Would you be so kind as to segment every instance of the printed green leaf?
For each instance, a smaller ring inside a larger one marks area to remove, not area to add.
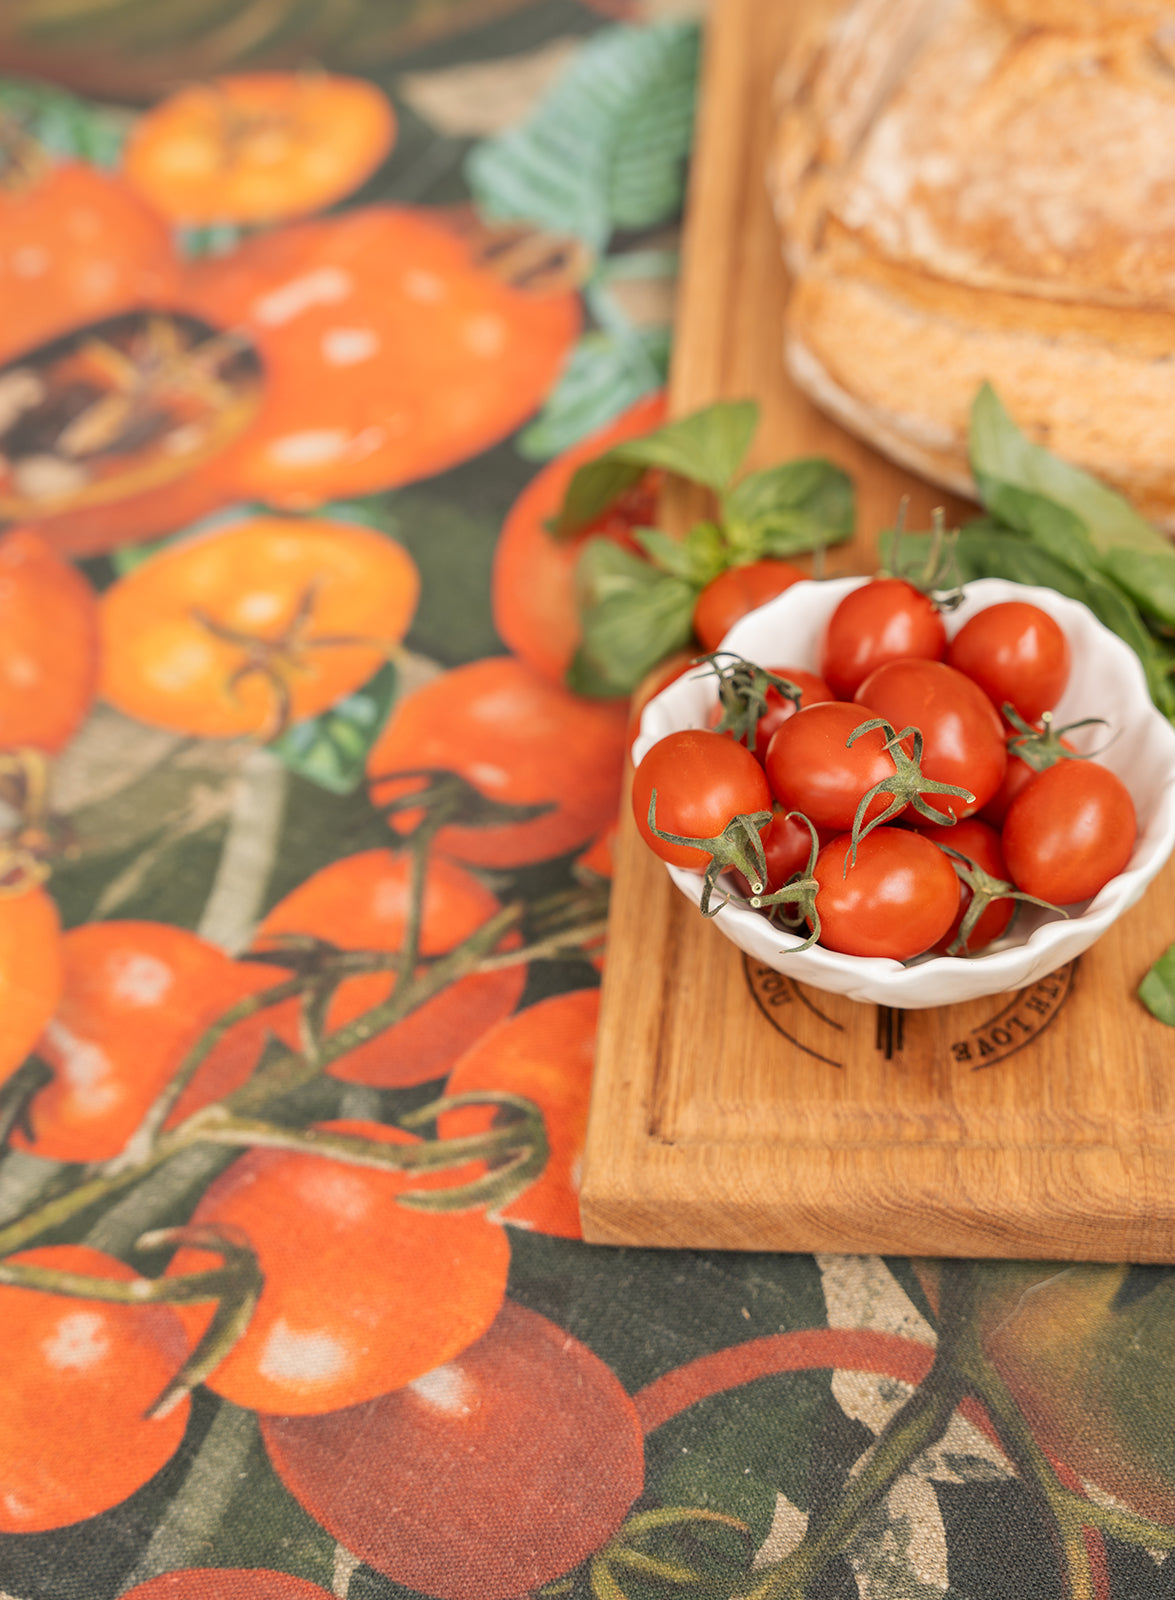
[[[758,405],[751,400],[717,402],[684,418],[669,423],[647,435],[618,445],[578,469],[571,479],[556,525],[556,532],[570,533],[596,519],[622,491],[649,469],[661,469],[719,492],[726,487],[747,451],[758,420]]]
[[[363,781],[366,758],[385,723],[396,696],[397,676],[393,663],[386,663],[366,684],[326,712],[293,725],[270,747],[291,770],[334,794],[349,794]]]
[[[1172,943],[1149,970],[1140,983],[1137,991],[1138,997],[1150,1013],[1163,1023],[1175,1027],[1175,943]]]
[[[538,418],[523,431],[518,440],[518,452],[529,460],[549,460],[596,431],[643,396],[663,386],[668,368],[671,330],[657,327],[631,330],[622,335],[618,330],[591,330],[580,338],[555,388],[551,391]],[[641,474],[626,468],[618,487],[609,495],[605,505]]]
[[[80,159],[105,168],[115,168],[119,163],[123,144],[133,119],[132,114],[83,100],[63,90],[41,82],[0,78],[0,120],[13,122],[52,156],[62,160]]]
[[[639,28],[621,26],[602,30],[583,46],[568,69],[527,122],[477,146],[467,159],[466,178],[476,203],[486,216],[530,222],[547,230],[575,235],[601,255],[614,229],[646,229],[676,214],[682,202],[685,162],[690,146],[700,38],[695,25],[675,22]]]
[[[692,614],[698,588],[692,582],[664,572],[606,539],[591,539],[581,552],[576,572],[584,637],[566,677],[573,692],[603,696],[627,695],[658,662],[692,638]]]
[[[728,538],[734,548],[745,547],[752,556],[784,556],[850,538],[855,521],[855,499],[852,479],[842,469],[821,457],[795,459],[748,475],[727,492],[722,503]]]

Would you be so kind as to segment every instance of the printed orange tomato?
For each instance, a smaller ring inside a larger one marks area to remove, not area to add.
[[[114,584],[102,597],[103,663],[100,691],[116,708],[142,721],[198,737],[273,736],[291,722],[320,713],[370,678],[399,642],[412,619],[420,586],[415,564],[399,544],[364,527],[334,521],[259,517],[197,535],[163,550]]]
[[[54,1071],[54,1079],[33,1098],[29,1109],[32,1137],[14,1130],[12,1144],[53,1160],[81,1162],[105,1160],[117,1155],[202,1033],[233,1004],[285,977],[283,972],[254,963],[238,963],[196,934],[168,924],[140,921],[112,921],[81,925],[61,936],[63,980],[61,999],[38,1044],[38,1052]],[[262,1038],[259,1032],[250,1051],[224,1041],[207,1058],[173,1110],[171,1124],[242,1084],[260,1053]]]
[[[219,326],[238,328],[258,345],[268,382],[260,415],[232,451],[230,471],[239,494],[292,510],[314,507],[328,498],[392,487],[437,473],[501,441],[535,410],[554,383],[579,329],[581,314],[576,294],[508,282],[446,216],[434,211],[380,205],[257,235],[228,256],[196,262],[186,291],[189,306]]]
[[[617,814],[627,715],[623,704],[585,700],[562,690],[511,657],[493,657],[450,670],[400,702],[367,760],[373,802],[379,807],[425,788],[420,770],[459,777],[488,801],[538,808],[538,814],[521,821],[459,822],[441,828],[436,847],[461,861],[488,867],[512,867],[553,857],[581,847]],[[412,811],[391,813],[391,825],[405,832],[421,815]]]
[[[522,492],[506,517],[496,546],[492,585],[493,618],[497,631],[512,652],[542,676],[561,683],[577,647],[581,633],[575,590],[575,567],[584,543],[591,537],[605,537],[635,549],[631,528],[654,525],[657,504],[649,478],[634,486],[606,515],[569,537],[555,537],[546,524],[558,511],[575,470],[615,444],[646,434],[664,423],[665,395],[660,391],[640,399],[620,416],[545,466]]]
[[[313,1418],[262,1417],[262,1436],[275,1469],[294,1497],[339,1542],[395,1582],[444,1600],[508,1600],[538,1591],[601,1547],[620,1525],[643,1483],[643,1439],[634,1405],[609,1368],[567,1331],[508,1300],[491,1329],[475,1344],[411,1384],[360,1407]]]
[[[121,1600],[329,1600],[328,1593],[317,1585],[288,1573],[259,1568],[219,1568],[185,1568],[169,1571],[125,1591]]]
[[[59,922],[54,901],[38,886],[32,886],[19,893],[0,896],[0,1084],[21,1065],[56,1008],[62,990],[63,968]]]
[[[98,669],[98,612],[96,599],[87,581],[35,532],[18,528],[0,538],[0,750],[24,746],[55,754],[68,742],[86,716],[94,694]]]
[[[259,952],[276,946],[284,935],[309,935],[345,949],[395,952],[403,946],[411,905],[411,860],[405,855],[379,849],[339,859],[310,877],[268,912],[258,931],[254,946]],[[335,1061],[328,1070],[345,1081],[387,1088],[419,1084],[439,1076],[489,1028],[513,1011],[526,982],[526,965],[522,964],[460,978],[395,1025]],[[496,897],[465,869],[438,856],[428,865],[421,915],[421,953],[426,959],[444,955],[471,935],[501,908]],[[334,1031],[388,998],[396,986],[395,973],[385,972],[348,978],[338,987],[326,1014],[327,1031]],[[252,1031],[270,1030],[297,1049],[299,1021],[297,1001],[258,1016]],[[517,934],[503,944],[519,942]]]
[[[5,1401],[0,1411],[0,1532],[25,1534],[62,1527],[97,1515],[124,1500],[166,1464],[181,1443],[190,1406],[186,1398],[162,1417],[147,1420],[145,1412],[173,1378],[190,1351],[180,1320],[168,1306],[107,1303],[7,1285],[0,1287],[0,1325]],[[85,1245],[59,1245],[28,1250],[11,1258],[14,1262],[120,1281],[131,1281],[138,1275],[118,1259]]]
[[[693,612],[693,629],[704,650],[708,652],[716,650],[727,633],[740,618],[805,578],[806,574],[792,564],[776,558],[764,558],[754,562],[729,568],[711,581],[700,593]]]
[[[123,155],[126,179],[163,216],[182,224],[271,222],[312,212],[344,196],[367,178],[392,147],[396,119],[384,94],[365,80],[315,73],[260,72],[222,77],[182,89],[146,112],[135,125]]]
[[[577,1199],[587,1122],[599,1005],[599,990],[589,989],[558,995],[535,1004],[491,1030],[455,1066],[445,1087],[446,1096],[488,1090],[518,1094],[534,1102],[543,1113],[550,1153],[545,1171],[531,1186],[499,1212],[503,1219],[546,1233],[571,1238],[582,1237]],[[485,1131],[494,1125],[495,1107],[470,1107],[444,1113],[438,1121],[438,1135],[444,1139]]]
[[[255,1249],[265,1284],[245,1334],[206,1381],[214,1392],[242,1407],[285,1415],[303,1415],[352,1406],[413,1381],[461,1352],[487,1329],[503,1303],[510,1249],[503,1229],[476,1211],[431,1214],[396,1204],[405,1188],[436,1189],[453,1183],[452,1172],[417,1176],[288,1151],[257,1149],[240,1158],[211,1185],[196,1208],[192,1222],[239,1230]],[[387,1144],[416,1143],[408,1134],[376,1123],[341,1121],[321,1125],[327,1129]],[[207,1263],[209,1253],[185,1248],[176,1255],[169,1272],[191,1271]],[[194,1332],[208,1324],[209,1309],[194,1305],[179,1312]]]
[[[173,304],[178,291],[179,269],[167,224],[120,180],[82,162],[68,161],[54,167],[41,160],[29,181],[0,187],[0,303],[5,311],[0,327],[0,362],[73,326],[137,306]]]

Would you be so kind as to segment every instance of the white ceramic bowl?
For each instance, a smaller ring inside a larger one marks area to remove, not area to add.
[[[729,902],[714,917],[715,926],[750,956],[806,984],[861,1001],[913,1009],[958,1003],[1024,987],[1082,953],[1139,897],[1175,848],[1175,729],[1152,704],[1138,657],[1084,606],[1053,591],[988,578],[968,584],[962,606],[944,618],[949,637],[978,611],[1005,600],[1025,600],[1052,614],[1068,635],[1072,656],[1071,679],[1054,715],[1058,725],[1085,717],[1103,717],[1109,726],[1078,729],[1071,740],[1079,750],[1094,750],[1112,740],[1097,759],[1121,777],[1132,795],[1138,817],[1139,835],[1128,867],[1068,920],[1025,906],[1008,934],[978,957],[924,957],[906,967],[893,959],[849,956],[818,947],[792,953],[800,941],[748,907]],[[843,596],[868,580],[854,578],[796,584],[772,601],[738,621],[722,645],[764,666],[780,662],[817,671],[820,644],[827,621]],[[717,697],[713,673],[689,673],[663,690],[645,709],[633,754],[638,765],[653,743],[674,730],[704,726]],[[669,867],[674,882],[696,905],[700,899],[700,876]]]

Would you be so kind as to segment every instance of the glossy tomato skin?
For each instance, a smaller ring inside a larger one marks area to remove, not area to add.
[[[687,837],[712,838],[720,834],[736,815],[771,811],[772,799],[762,767],[743,746],[711,730],[687,729],[671,733],[651,747],[634,774],[632,802],[638,829],[655,854],[674,866],[703,870],[710,864],[710,853],[694,847],[677,845],[656,837],[649,828],[649,809],[654,789],[657,793],[655,823],[660,830]]]
[[[619,804],[626,724],[625,704],[582,699],[563,690],[512,657],[493,657],[452,669],[400,701],[369,755],[367,770],[376,807],[423,788],[424,779],[397,775],[426,769],[463,778],[489,801],[540,808],[537,814],[525,820],[447,825],[437,836],[437,849],[464,863],[489,867],[515,867],[554,857],[583,846],[615,817]],[[390,825],[403,832],[418,819],[419,813],[391,813]]]
[[[1011,878],[1024,891],[1063,907],[1092,897],[1129,863],[1137,836],[1137,819],[1130,793],[1114,772],[1094,761],[1063,761],[1034,776],[1011,803],[1003,828],[1002,843]]]
[[[947,649],[945,626],[931,599],[905,581],[897,578],[876,578],[845,596],[830,617],[822,648],[819,672],[839,698],[851,699],[869,675],[884,662],[906,658],[941,661]]]
[[[820,851],[814,874],[819,885],[815,903],[821,919],[820,944],[845,954],[908,960],[933,948],[945,935],[959,908],[959,882],[947,857],[934,843],[912,830],[880,826],[859,842],[856,863],[845,868],[852,836],[842,833]]]
[[[976,816],[948,825],[925,824],[919,819],[917,831],[933,842],[959,852],[992,877],[1008,881],[1008,871],[997,830]],[[980,915],[968,938],[967,952],[973,954],[984,948],[1002,935],[1012,918],[1017,903],[1006,897],[992,901]],[[937,947],[944,950],[954,939],[972,898],[972,890],[960,881],[960,902],[957,916]]]
[[[358,1407],[315,1418],[263,1417],[262,1435],[275,1471],[295,1498],[342,1545],[398,1584],[446,1600],[508,1600],[536,1592],[603,1546],[620,1525],[643,1483],[643,1438],[635,1407],[613,1374],[584,1344],[534,1312],[508,1301],[482,1340],[419,1381]]]
[[[54,1079],[34,1096],[28,1111],[29,1132],[14,1130],[11,1143],[47,1159],[76,1162],[108,1160],[118,1155],[153,1102],[179,1068],[187,1051],[229,1007],[286,976],[284,970],[236,961],[200,936],[170,924],[114,920],[81,925],[63,934],[60,945],[63,969],[61,998],[38,1043],[38,1053],[53,1070]],[[247,1050],[229,1037],[211,1051],[174,1109],[170,1124],[242,1085],[260,1056],[265,1036],[258,1027]]]
[[[599,989],[576,990],[542,1000],[488,1031],[454,1067],[445,1087],[446,1096],[490,1090],[518,1094],[534,1102],[543,1114],[550,1156],[542,1174],[520,1195],[498,1211],[503,1220],[542,1233],[571,1238],[582,1238],[578,1194],[586,1131],[599,1007]],[[495,1125],[494,1105],[461,1107],[438,1118],[438,1137],[446,1139],[487,1131]]]
[[[345,949],[393,952],[402,948],[410,916],[412,865],[407,853],[377,849],[337,859],[306,880],[269,911],[256,933],[253,948],[257,954],[278,946],[283,938],[302,935]],[[383,1088],[412,1086],[440,1076],[489,1028],[512,1012],[525,986],[527,966],[522,962],[493,971],[469,973],[453,982],[395,1024],[332,1062],[328,1071],[343,1081]],[[421,911],[420,946],[422,957],[433,960],[455,948],[501,909],[500,901],[468,870],[437,855],[427,866]],[[327,1032],[336,1030],[391,997],[397,976],[387,971],[347,977],[336,990],[326,1013]],[[271,1031],[297,1051],[300,1047],[299,1002],[292,1000],[259,1015],[246,1030],[259,1040]],[[518,944],[516,931],[500,948]]]
[[[875,784],[893,776],[896,769],[881,729],[860,735],[849,748],[847,741],[856,729],[879,714],[864,706],[835,701],[818,703],[803,709],[780,726],[767,747],[765,768],[773,793],[785,810],[799,810],[820,829],[851,830],[860,799]],[[864,820],[875,818],[890,804],[892,796],[883,789],[869,804]]]
[[[923,733],[921,769],[926,778],[960,786],[974,796],[971,802],[949,795],[927,795],[927,801],[934,809],[959,817],[972,815],[995,794],[1004,776],[1007,760],[1004,725],[986,695],[970,679],[944,663],[914,658],[886,663],[874,670],[857,691],[857,699],[890,722],[897,732],[910,725]]]
[[[772,666],[765,669],[775,676],[787,679],[801,691],[799,706],[773,686],[768,688],[766,696],[767,708],[757,721],[753,753],[761,760],[765,759],[767,747],[774,732],[798,710],[813,704],[832,701],[836,698],[827,684],[816,674],[801,668],[785,666]],[[722,710],[721,705],[716,705],[710,715],[710,725],[714,726],[721,720]]]
[[[183,1365],[191,1346],[179,1319],[169,1306],[113,1303],[0,1285],[0,1339],[5,1401],[0,1417],[0,1533],[28,1534],[62,1527],[95,1516],[127,1499],[171,1459],[182,1439],[190,1407],[186,1397],[164,1417],[149,1419],[144,1414]],[[13,1262],[125,1282],[138,1276],[129,1266],[102,1251],[81,1245],[54,1245],[20,1252]]]
[[[561,684],[581,637],[574,572],[584,543],[600,536],[635,552],[632,527],[655,525],[656,499],[645,480],[635,486],[601,520],[567,537],[555,536],[546,525],[558,511],[575,470],[614,445],[652,431],[663,423],[666,409],[663,390],[644,397],[603,428],[546,465],[527,486],[506,515],[495,549],[491,596],[495,629],[511,651],[534,671],[553,682]]]
[[[17,528],[0,538],[0,749],[31,746],[51,754],[59,752],[82,724],[93,698],[98,678],[98,602],[86,579],[35,531]]]
[[[1011,735],[1008,741],[1007,764],[1004,777],[995,793],[978,814],[996,828],[1001,828],[1006,818],[1009,807],[1019,792],[1036,774],[1036,769],[1014,752],[1012,740],[1017,736]],[[1075,753],[1073,745],[1063,737],[1060,742],[1064,749]]]
[[[255,1249],[265,1283],[245,1333],[205,1382],[214,1392],[245,1408],[288,1415],[314,1414],[356,1404],[419,1378],[481,1336],[502,1306],[510,1249],[502,1228],[478,1211],[430,1214],[396,1204],[405,1188],[440,1189],[455,1181],[451,1172],[421,1176],[340,1162],[315,1154],[256,1148],[234,1162],[205,1192],[191,1221],[237,1231]],[[339,1121],[321,1125],[324,1129],[388,1144],[417,1142],[405,1132],[376,1123]],[[207,1252],[183,1248],[173,1260],[168,1273],[197,1270],[210,1264]],[[191,1305],[179,1313],[194,1334],[204,1331],[210,1308]]]
[[[704,651],[711,652],[718,648],[726,634],[742,616],[764,604],[808,575],[788,562],[775,558],[765,559],[729,568],[704,587],[696,601],[693,616],[694,631]]]
[[[1069,646],[1063,629],[1048,613],[1027,602],[1009,601],[988,607],[968,620],[949,644],[946,661],[979,685],[999,712],[1009,702],[1022,718],[1032,724],[1057,704],[1068,681],[1071,662]]]

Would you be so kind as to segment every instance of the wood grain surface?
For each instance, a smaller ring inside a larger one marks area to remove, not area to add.
[[[618,847],[598,1054],[581,1199],[585,1237],[603,1243],[686,1247],[1175,1262],[1175,1034],[1151,1018],[1133,996],[1142,973],[1175,936],[1175,866],[1168,867],[1143,900],[1083,958],[1026,990],[959,1007],[904,1013],[842,1000],[753,965],[683,899],[637,834],[626,805]],[[779,0],[717,0],[710,25],[678,316],[671,404],[678,415],[718,397],[756,396],[763,408],[754,464],[806,453],[827,453],[854,473],[859,494],[859,534],[830,561],[831,571],[870,570],[878,530],[891,523],[901,494],[911,496],[911,526],[923,526],[941,497],[820,416],[786,379],[780,354],[786,284],[764,182],[775,67],[797,10]]]

